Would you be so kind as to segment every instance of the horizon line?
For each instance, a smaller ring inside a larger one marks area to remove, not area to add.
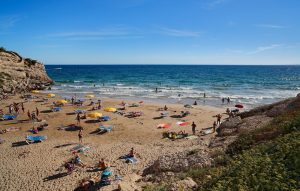
[[[150,64],[129,64],[126,63],[122,64],[43,64],[46,65],[54,66],[61,65],[65,66],[68,65],[78,65],[82,66],[84,65],[88,66],[97,65],[103,65],[107,66],[107,65],[111,66],[116,65],[116,66],[121,65],[155,65],[168,65],[170,66],[175,65],[198,66],[202,65],[203,66],[300,66],[300,64],[152,64],[154,63]]]

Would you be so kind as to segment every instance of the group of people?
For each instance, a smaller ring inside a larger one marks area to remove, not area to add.
[[[223,96],[222,100],[222,104],[225,104],[225,101],[227,101],[227,104],[230,104],[231,100],[230,97],[224,98]]]
[[[27,115],[29,120],[36,121],[38,121],[38,117],[40,112],[38,108],[36,107],[35,111],[30,112],[30,110],[27,111]]]
[[[25,111],[24,104],[23,102],[19,103],[12,102],[14,103],[12,105],[11,103],[8,107],[9,114],[15,114],[13,113],[18,114],[19,114],[20,108],[20,106],[24,114]]]

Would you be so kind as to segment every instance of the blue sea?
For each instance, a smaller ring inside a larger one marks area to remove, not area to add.
[[[290,97],[296,96],[300,91],[300,66],[240,66],[208,65],[46,65],[47,74],[56,82],[51,91],[68,98],[74,95],[84,98],[87,93],[92,93],[101,98],[117,98],[127,100],[145,100],[153,102],[160,102],[190,104],[197,100],[198,104],[217,106],[222,106],[221,98],[226,97],[230,97],[233,105],[237,103],[243,104],[248,108],[281,100]],[[206,98],[203,97],[205,92]]]

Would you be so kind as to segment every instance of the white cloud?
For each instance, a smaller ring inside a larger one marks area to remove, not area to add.
[[[165,35],[179,37],[197,37],[201,35],[201,32],[197,31],[193,31],[181,30],[169,28],[164,27],[160,29],[159,33]]]
[[[247,54],[254,54],[269,50],[277,48],[283,46],[280,44],[271,44],[273,45],[266,46],[262,46],[258,47],[253,51],[248,52]]]
[[[8,16],[4,16],[0,17],[0,29],[7,29],[13,27],[15,24],[16,23],[21,19],[18,15],[12,15]]]
[[[209,7],[213,7],[220,4],[224,3],[228,0],[212,0],[212,1],[208,3],[208,5]]]
[[[254,25],[257,27],[265,28],[280,29],[287,28],[284,26],[279,25],[265,24],[260,24],[258,25]]]
[[[144,36],[141,36],[139,30],[135,28],[119,27],[113,27],[109,28],[106,28],[98,30],[74,31],[56,33],[48,34],[43,37],[58,38],[63,38],[69,40],[95,40],[112,39],[119,38],[117,39],[136,38],[141,38]]]

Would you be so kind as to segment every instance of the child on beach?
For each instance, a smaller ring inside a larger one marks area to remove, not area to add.
[[[221,120],[222,116],[223,115],[219,114],[215,117],[217,117],[217,124],[221,125],[219,124],[221,124]]]
[[[78,113],[76,117],[77,123],[78,126],[80,123],[80,118],[81,120],[80,113]]]
[[[192,124],[192,132],[194,136],[196,132],[196,125],[193,121]]]

